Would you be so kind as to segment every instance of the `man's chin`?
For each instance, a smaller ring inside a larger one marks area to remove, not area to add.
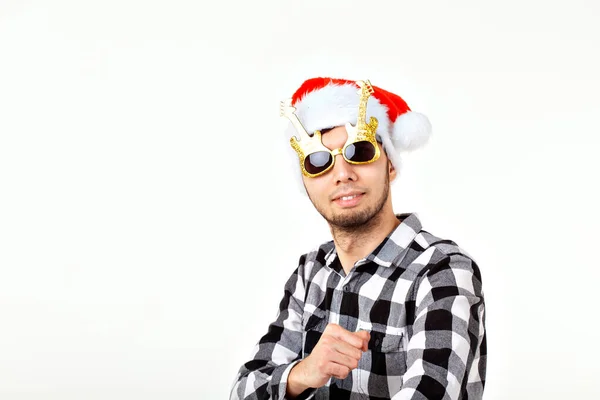
[[[369,221],[372,217],[369,213],[364,210],[361,210],[357,208],[344,209],[336,212],[328,218],[328,222],[333,225],[337,227],[344,228],[355,228],[363,225]]]

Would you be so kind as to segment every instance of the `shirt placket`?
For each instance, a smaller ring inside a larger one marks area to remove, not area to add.
[[[355,287],[358,283],[358,275],[355,269],[366,262],[365,260],[359,260],[355,265],[355,267],[344,277],[340,281],[337,288],[334,292],[334,303],[336,306],[336,312],[339,316],[338,324],[343,328],[352,332],[356,330],[356,327],[350,327],[350,317],[346,313],[342,313],[342,305],[344,300],[344,296],[347,296],[351,293],[355,292]],[[361,375],[361,370],[357,368],[356,373],[357,384],[356,386],[361,394],[365,394],[360,385]],[[359,317],[358,312],[355,318]]]

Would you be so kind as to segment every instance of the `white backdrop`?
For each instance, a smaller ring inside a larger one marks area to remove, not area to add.
[[[225,399],[238,369],[275,316],[285,281],[296,267],[299,255],[330,237],[327,227],[294,185],[279,139],[286,122],[278,115],[278,101],[289,96],[304,79],[318,75],[363,79],[402,95],[414,109],[430,116],[435,137],[424,150],[407,155],[392,193],[396,212],[417,211],[427,231],[456,241],[480,262],[486,296],[489,357],[485,400],[599,398],[598,331],[593,329],[598,274],[598,144],[600,3],[589,1],[431,1],[427,2],[269,1],[12,1],[0,0],[0,396],[3,400],[56,399]]]

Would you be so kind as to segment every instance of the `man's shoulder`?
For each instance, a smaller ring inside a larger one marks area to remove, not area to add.
[[[333,240],[329,240],[318,245],[313,246],[306,251],[301,254],[299,262],[300,266],[305,265],[309,263],[318,263],[323,265],[327,262],[327,257],[332,253],[335,248]]]
[[[298,263],[297,272],[303,276],[307,280],[311,280],[315,273],[327,264],[328,259],[335,250],[335,246],[333,240],[329,240],[318,245],[312,247],[300,255]]]
[[[446,237],[437,236],[425,230],[421,230],[415,237],[414,242],[421,248],[423,252],[429,251],[438,253],[438,257],[446,258],[452,256],[461,256],[474,261],[474,258],[462,247],[455,241]]]
[[[468,252],[456,241],[445,236],[436,235],[424,229],[420,229],[417,233],[408,247],[407,252],[401,260],[399,265],[403,267],[405,272],[403,276],[407,279],[419,282],[427,276],[434,275],[440,270],[457,271],[458,274],[469,273],[480,279],[481,273],[478,265],[473,256]]]
[[[457,277],[464,277],[475,278],[478,287],[477,292],[481,291],[481,272],[478,264],[474,257],[469,253],[454,240],[434,235],[427,231],[423,230],[415,237],[415,241],[423,250],[423,254],[429,253],[428,262],[422,264],[422,268],[418,273],[421,277],[437,275],[440,279],[444,277],[444,273],[448,275],[448,281],[456,281]]]

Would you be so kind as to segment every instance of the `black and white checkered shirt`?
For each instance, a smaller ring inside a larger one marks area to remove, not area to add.
[[[481,399],[484,390],[486,367],[486,341],[484,303],[480,271],[474,260],[453,241],[441,239],[423,230],[418,216],[414,213],[398,214],[401,223],[367,258],[358,261],[347,276],[342,268],[332,241],[301,257],[297,268],[286,283],[276,320],[269,325],[268,330],[255,347],[250,360],[241,367],[231,389],[230,399],[285,399],[288,374],[293,366],[311,353],[328,323],[335,323],[350,331],[368,330],[371,334],[367,352],[363,354],[358,366],[344,379],[331,378],[324,387],[306,390],[300,397],[306,399],[469,399]]]

